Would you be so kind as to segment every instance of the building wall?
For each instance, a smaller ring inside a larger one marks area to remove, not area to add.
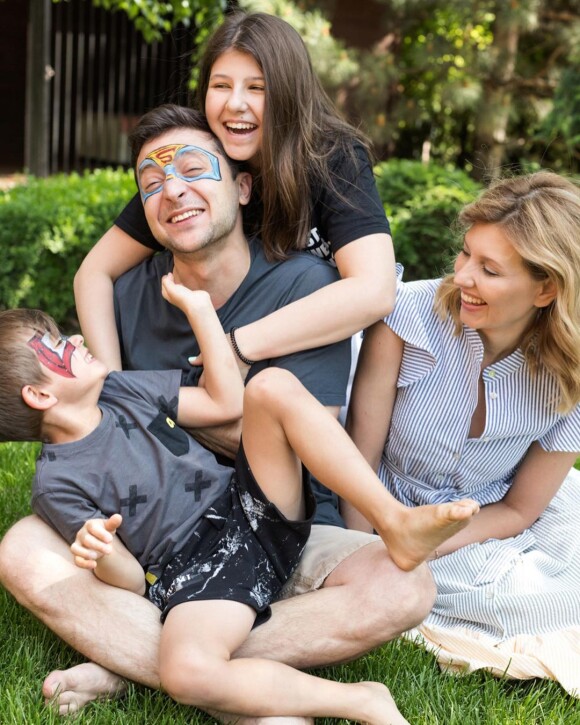
[[[3,106],[0,112],[0,175],[24,170],[42,176],[55,173],[128,163],[127,134],[145,111],[164,102],[187,104],[190,99],[189,83],[193,37],[192,30],[180,28],[157,42],[147,44],[123,12],[111,12],[97,7],[89,0],[71,0],[55,3],[50,0],[0,0],[0,96]]]

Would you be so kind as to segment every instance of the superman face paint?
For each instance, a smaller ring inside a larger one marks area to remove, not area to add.
[[[71,365],[71,358],[76,348],[69,341],[68,337],[53,338],[47,331],[41,337],[40,333],[36,333],[27,343],[35,352],[42,365],[53,372],[67,378],[74,378]]]
[[[138,167],[138,183],[143,203],[152,195],[160,192],[165,182],[176,177],[189,183],[205,179],[221,180],[219,160],[215,155],[199,147],[181,144],[171,144],[159,148],[148,154]]]

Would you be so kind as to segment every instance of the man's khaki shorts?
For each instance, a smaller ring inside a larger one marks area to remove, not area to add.
[[[329,525],[313,525],[299,565],[280,593],[278,599],[283,599],[306,593],[320,588],[329,574],[344,560],[362,547],[380,540],[378,536],[359,531],[351,530]]]

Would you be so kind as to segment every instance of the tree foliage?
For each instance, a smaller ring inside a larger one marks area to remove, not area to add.
[[[129,18],[148,42],[161,39],[161,37],[179,25],[192,28],[196,34],[196,40],[201,43],[211,31],[221,20],[227,5],[227,0],[89,0],[97,7],[101,7],[108,10],[125,12]],[[68,0],[53,0],[53,2],[60,2]]]
[[[534,140],[542,146],[554,145],[561,156],[573,159],[580,165],[580,71],[577,67],[565,69],[553,100],[553,106],[539,127]]]
[[[228,6],[276,14],[291,23],[303,37],[324,86],[348,118],[363,127],[373,140],[379,158],[434,159],[441,163],[453,163],[480,177],[503,166],[515,168],[542,163],[560,171],[580,171],[580,0],[362,0],[229,0],[84,0],[111,10],[126,12],[148,40],[155,39],[179,24],[194,28],[198,47],[222,18]]]
[[[345,50],[357,66],[336,97],[348,116],[364,125],[382,157],[434,158],[480,172],[507,165],[516,167],[535,159],[560,170],[578,171],[578,129],[577,73],[580,42],[580,0],[359,0],[355,7],[344,0],[324,0],[325,13],[332,22],[332,32],[343,40]],[[373,29],[372,43],[366,31],[366,45],[359,40],[363,24]],[[304,0],[305,7],[320,7],[322,2]]]
[[[239,7],[248,12],[263,12],[281,17],[293,26],[301,36],[310,53],[314,67],[326,90],[332,95],[340,94],[349,83],[353,75],[358,72],[359,64],[356,55],[347,49],[345,43],[333,37],[331,31],[331,23],[320,8],[314,7],[307,12],[291,0],[238,0]]]

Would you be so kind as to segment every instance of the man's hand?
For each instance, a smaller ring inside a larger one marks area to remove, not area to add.
[[[112,543],[113,537],[122,522],[122,515],[114,514],[107,519],[89,519],[78,532],[75,540],[70,548],[74,556],[74,562],[79,568],[94,570],[97,565],[97,561],[102,557],[112,553],[113,549]]]
[[[185,286],[176,282],[172,273],[169,273],[163,277],[161,283],[161,290],[163,298],[180,309],[185,313],[194,314],[199,311],[213,310],[210,294],[203,290],[192,290]]]

